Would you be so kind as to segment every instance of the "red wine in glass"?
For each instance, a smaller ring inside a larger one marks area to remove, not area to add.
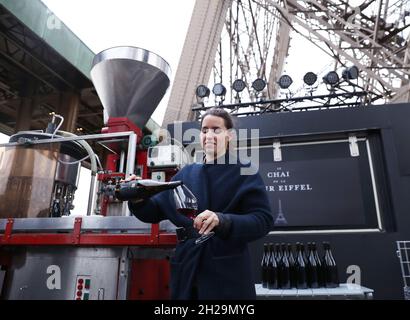
[[[196,216],[197,214],[197,210],[188,208],[180,208],[176,210],[178,211],[178,212],[189,218],[193,220]]]
[[[175,201],[177,211],[180,213],[193,220],[196,217],[198,209],[197,199],[189,189],[189,188],[184,185],[181,185],[173,189],[174,202]],[[201,235],[194,243],[199,244],[205,241],[214,235],[212,231],[205,235]]]

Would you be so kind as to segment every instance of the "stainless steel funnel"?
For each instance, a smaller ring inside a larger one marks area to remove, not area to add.
[[[104,108],[104,123],[107,123],[109,117],[127,117],[142,129],[163,97],[170,83],[170,68],[167,62],[159,56],[154,53],[144,49],[133,47],[114,47],[103,51],[97,54],[94,58],[91,71],[91,78]]]

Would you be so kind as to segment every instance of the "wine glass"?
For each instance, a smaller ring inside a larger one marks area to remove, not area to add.
[[[183,184],[173,189],[173,195],[177,211],[182,214],[191,219],[194,220],[197,215],[198,211],[198,206],[197,199],[189,189],[188,187]],[[199,244],[211,238],[214,234],[213,230],[207,234],[204,234],[195,240],[195,244]]]

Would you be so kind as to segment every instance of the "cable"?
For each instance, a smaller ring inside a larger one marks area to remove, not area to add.
[[[67,162],[62,160],[58,160],[58,162],[64,164],[68,165],[77,164],[89,158],[91,156],[89,155],[85,156],[84,158],[71,162]]]
[[[87,215],[91,215],[93,210],[94,194],[95,183],[97,172],[97,163],[96,159],[95,154],[90,145],[84,140],[78,140],[77,143],[78,143],[86,150],[90,157],[91,165],[91,179],[89,197],[87,209]],[[78,136],[74,134],[69,132],[62,131],[58,131],[58,133],[64,137],[76,137]]]

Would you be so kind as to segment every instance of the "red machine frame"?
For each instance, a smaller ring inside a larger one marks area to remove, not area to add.
[[[4,233],[0,239],[0,246],[11,245],[61,245],[84,246],[95,246],[99,245],[110,246],[170,246],[174,247],[176,243],[176,235],[171,233],[160,233],[159,224],[153,224],[151,230],[151,234],[123,234],[95,233],[85,232],[81,229],[82,221],[82,217],[76,217],[74,223],[72,232],[63,233],[13,233],[14,218],[8,218]]]
[[[115,246],[156,248],[161,249],[166,248],[173,249],[177,242],[175,233],[160,233],[159,224],[152,224],[150,233],[141,234],[129,233],[108,233],[105,229],[97,233],[82,229],[83,218],[76,217],[73,224],[73,228],[64,233],[48,232],[25,232],[13,230],[15,219],[8,218],[3,234],[0,233],[0,249],[9,246],[69,246],[80,247],[89,246],[108,247]],[[131,276],[128,299],[169,299],[169,285],[170,271],[168,259],[132,259],[131,264]],[[136,126],[126,118],[110,118],[106,127],[102,129],[102,133],[113,133],[133,131],[137,134],[137,146],[141,141],[143,134],[141,129]],[[98,180],[105,183],[116,179],[125,177],[124,173],[117,172],[117,164],[120,159],[119,154],[109,154],[105,163],[106,172],[98,174]],[[148,178],[148,170],[146,162],[148,151],[139,149],[136,156],[136,164],[141,170],[141,178]],[[103,197],[101,204],[101,215],[106,216],[109,203],[108,197]],[[0,260],[6,268],[11,258],[7,252],[0,255]],[[121,151],[118,143],[112,142],[109,147],[118,153]]]

